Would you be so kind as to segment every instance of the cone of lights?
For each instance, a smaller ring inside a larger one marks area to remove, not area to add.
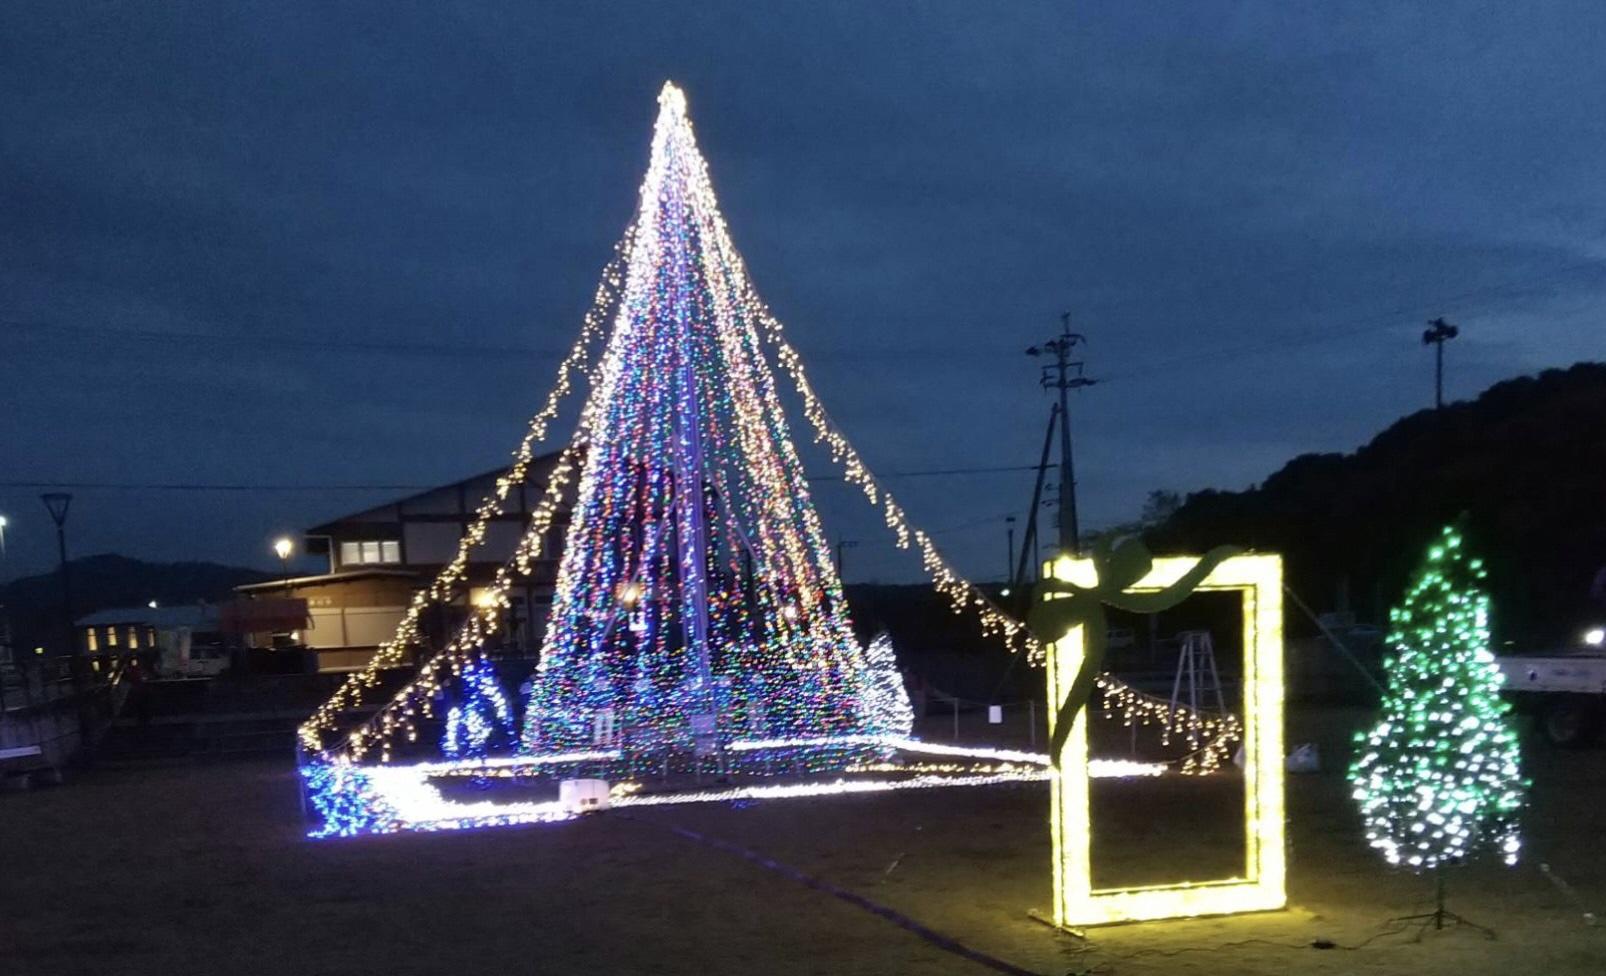
[[[615,805],[772,797],[1049,779],[1048,756],[1009,750],[940,746],[908,737],[913,715],[889,644],[862,650],[853,637],[842,591],[775,387],[778,374],[790,380],[814,437],[883,517],[901,549],[912,549],[955,613],[974,613],[985,630],[1040,666],[1044,645],[953,568],[868,468],[816,396],[799,355],[754,288],[719,210],[679,89],[667,84],[661,93],[649,164],[633,219],[604,272],[575,344],[561,363],[554,386],[514,452],[511,468],[479,506],[454,556],[429,586],[416,593],[394,635],[299,728],[304,787],[322,821],[314,836],[544,822],[572,817],[552,801],[454,803],[435,781],[464,775],[478,782],[535,775],[634,774],[636,755],[698,754],[712,742],[721,759],[763,770],[902,771],[903,778],[750,785],[669,797],[639,794],[629,781],[616,786]],[[573,497],[547,633],[527,700],[505,706],[483,650],[506,618],[510,587],[530,576],[563,506]],[[588,390],[570,443],[559,454],[515,552],[468,604],[468,561],[531,470],[536,451],[579,379]],[[1184,772],[1208,772],[1239,731],[1149,698],[1103,675],[1104,704],[1129,720],[1163,721],[1211,743]],[[368,710],[385,671],[418,658],[423,663],[390,699]],[[462,625],[435,646],[422,623],[442,605],[464,615]],[[428,746],[426,721],[445,720],[444,760],[394,762]],[[1160,775],[1165,766],[1094,760],[1092,776]],[[514,754],[485,755],[487,745],[515,740]],[[943,758],[891,763],[892,753]],[[801,763],[797,750],[814,750],[824,761]]]
[[[845,602],[760,343],[756,319],[742,300],[752,290],[731,248],[678,89],[665,88],[617,318],[583,436],[588,448],[561,563],[546,643],[524,724],[524,746],[531,751],[574,749],[593,734],[589,717],[606,708],[645,743],[686,740],[698,717],[727,717],[746,736],[827,736],[860,733],[863,654],[851,633]]]

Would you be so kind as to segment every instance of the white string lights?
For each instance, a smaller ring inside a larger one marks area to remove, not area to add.
[[[346,764],[320,765],[303,769],[314,806],[325,813],[324,822],[311,833],[316,837],[411,831],[437,831],[564,821],[581,816],[556,801],[453,800],[432,779],[524,778],[555,766],[585,768],[626,761],[619,750],[594,750],[560,754],[357,767]],[[638,780],[615,782],[610,789],[610,806],[620,807],[765,800],[1048,781],[1056,775],[1045,754],[935,744],[900,736],[847,736],[741,744],[745,753],[868,745],[892,751],[945,756],[948,761],[866,762],[847,766],[835,778],[782,783],[738,784],[710,789],[646,792]],[[1145,778],[1164,774],[1165,764],[1094,759],[1087,773],[1092,778]]]
[[[1214,771],[1230,758],[1232,745],[1242,739],[1243,727],[1238,717],[1230,713],[1204,713],[1182,705],[1173,707],[1169,702],[1147,694],[1117,681],[1107,673],[1096,678],[1097,687],[1103,692],[1102,713],[1107,719],[1120,719],[1125,727],[1156,727],[1160,728],[1162,745],[1170,745],[1173,737],[1181,734],[1189,750],[1181,761],[1181,772],[1185,774],[1204,774]]]

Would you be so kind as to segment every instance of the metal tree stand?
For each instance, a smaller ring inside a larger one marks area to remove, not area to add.
[[[1471,921],[1450,910],[1445,907],[1445,895],[1446,887],[1443,869],[1441,865],[1434,870],[1435,888],[1435,908],[1432,912],[1398,917],[1390,920],[1396,922],[1419,924],[1416,941],[1421,941],[1430,925],[1434,930],[1442,930],[1448,925],[1464,926],[1476,930],[1490,940],[1496,940],[1498,936],[1494,930]]]

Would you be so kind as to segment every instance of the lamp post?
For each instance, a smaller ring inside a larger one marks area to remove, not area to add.
[[[288,564],[288,560],[293,552],[294,546],[292,540],[288,537],[280,537],[274,542],[273,549],[280,560],[284,585],[287,597],[292,593]]]
[[[1443,373],[1443,355],[1444,343],[1459,336],[1459,328],[1455,325],[1447,322],[1442,316],[1428,322],[1429,328],[1424,331],[1422,339],[1424,345],[1432,345],[1435,349],[1435,409],[1442,409],[1443,403],[1442,391]]]
[[[0,515],[0,558],[4,558],[6,554],[5,541],[5,530],[9,524],[6,516]]]
[[[76,656],[76,647],[73,639],[72,606],[69,572],[65,539],[65,525],[72,498],[71,493],[59,492],[43,493],[40,497],[49,512],[56,527],[58,540],[59,571],[61,579],[63,629],[66,649],[69,655]]]

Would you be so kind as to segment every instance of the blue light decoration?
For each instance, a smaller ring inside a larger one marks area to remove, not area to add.
[[[316,814],[316,825],[308,835],[315,838],[355,836],[368,833],[389,833],[401,829],[402,822],[395,809],[375,788],[367,770],[349,764],[315,762],[300,768],[306,792]]]
[[[461,674],[462,700],[449,708],[441,744],[442,753],[451,758],[474,759],[485,757],[512,724],[512,710],[501,687],[494,666],[485,658],[475,658]]]

